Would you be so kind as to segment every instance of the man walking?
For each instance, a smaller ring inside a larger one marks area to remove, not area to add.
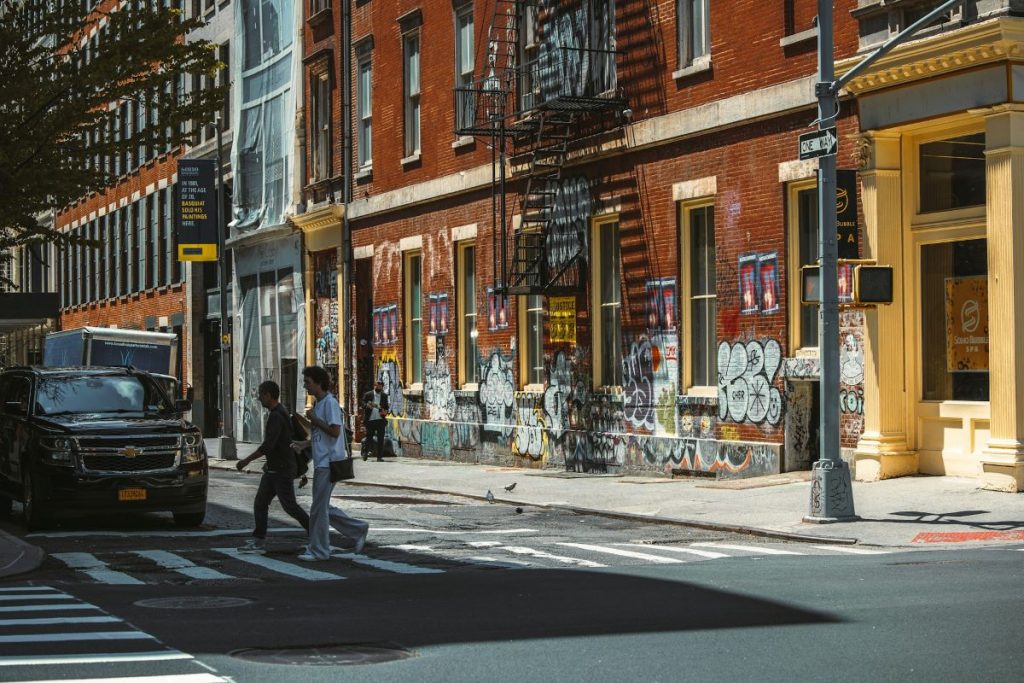
[[[254,501],[255,527],[252,538],[238,551],[249,553],[264,554],[270,504],[276,496],[287,513],[297,521],[309,532],[309,515],[297,504],[293,481],[297,474],[295,457],[291,447],[291,420],[288,412],[279,402],[280,388],[274,381],[266,381],[259,385],[258,396],[261,405],[269,411],[263,443],[249,456],[238,461],[236,467],[241,472],[248,464],[261,457],[266,457],[262,476]]]
[[[383,462],[383,447],[385,436],[386,418],[389,408],[388,396],[383,391],[383,382],[379,379],[375,382],[374,389],[366,393],[363,398],[364,410],[364,421],[367,433],[367,443],[376,440],[376,458],[378,462]],[[364,449],[362,459],[367,460],[367,454]]]
[[[310,513],[310,525],[309,544],[306,551],[297,556],[302,561],[317,561],[331,559],[330,530],[331,526],[354,542],[354,554],[360,554],[364,547],[369,527],[367,522],[350,517],[340,509],[329,504],[335,484],[330,479],[330,462],[349,459],[342,409],[336,397],[328,391],[331,377],[323,367],[314,366],[303,369],[304,387],[317,401],[306,414],[311,426],[311,447],[314,466],[313,495]]]

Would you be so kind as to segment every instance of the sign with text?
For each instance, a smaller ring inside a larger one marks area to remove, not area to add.
[[[857,196],[858,180],[856,171],[839,169],[837,173],[836,193],[837,197],[837,236],[838,258],[854,260],[859,258],[859,235],[857,217]]]
[[[973,277],[949,278],[945,280],[945,292],[947,360],[947,372],[984,372],[989,370],[989,338],[988,323],[987,276]]]
[[[548,301],[550,322],[550,342],[555,343],[561,343],[576,344],[576,300],[574,296],[566,296],[562,297],[550,297]]]
[[[838,138],[836,128],[832,127],[805,134],[799,136],[799,159],[804,160],[836,154],[838,149]]]
[[[217,196],[215,183],[216,169],[216,162],[212,160],[178,160],[178,178],[175,195],[175,212],[177,229],[178,261],[214,261],[218,260],[217,245]]]

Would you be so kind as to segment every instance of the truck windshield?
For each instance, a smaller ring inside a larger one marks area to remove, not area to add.
[[[36,413],[42,415],[116,413],[139,413],[162,412],[170,410],[167,400],[154,384],[136,376],[113,376],[61,377],[45,378],[40,381],[36,393]]]

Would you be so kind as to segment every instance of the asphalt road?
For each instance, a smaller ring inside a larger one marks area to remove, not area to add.
[[[207,524],[198,531],[178,531],[167,515],[84,519],[26,538],[50,553],[41,570],[0,584],[0,681],[176,676],[165,681],[531,681],[834,680],[1019,680],[1022,662],[1024,547],[890,553],[881,549],[771,542],[751,537],[529,508],[523,510],[450,496],[405,493],[358,486],[338,487],[335,504],[372,525],[364,556],[352,557],[339,537],[337,557],[311,565],[295,559],[304,535],[279,509],[272,509],[270,551],[265,557],[241,556],[234,551],[248,535],[256,476],[215,472]],[[17,517],[2,524],[9,532],[25,536]]]

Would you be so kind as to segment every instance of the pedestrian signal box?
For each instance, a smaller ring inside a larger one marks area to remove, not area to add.
[[[891,304],[893,300],[894,277],[892,267],[876,265],[872,262],[840,260],[838,266],[840,283],[839,290],[839,302],[840,306],[869,307],[882,304]],[[818,305],[821,301],[821,290],[820,269],[818,265],[809,265],[801,267],[801,303],[805,305]]]

